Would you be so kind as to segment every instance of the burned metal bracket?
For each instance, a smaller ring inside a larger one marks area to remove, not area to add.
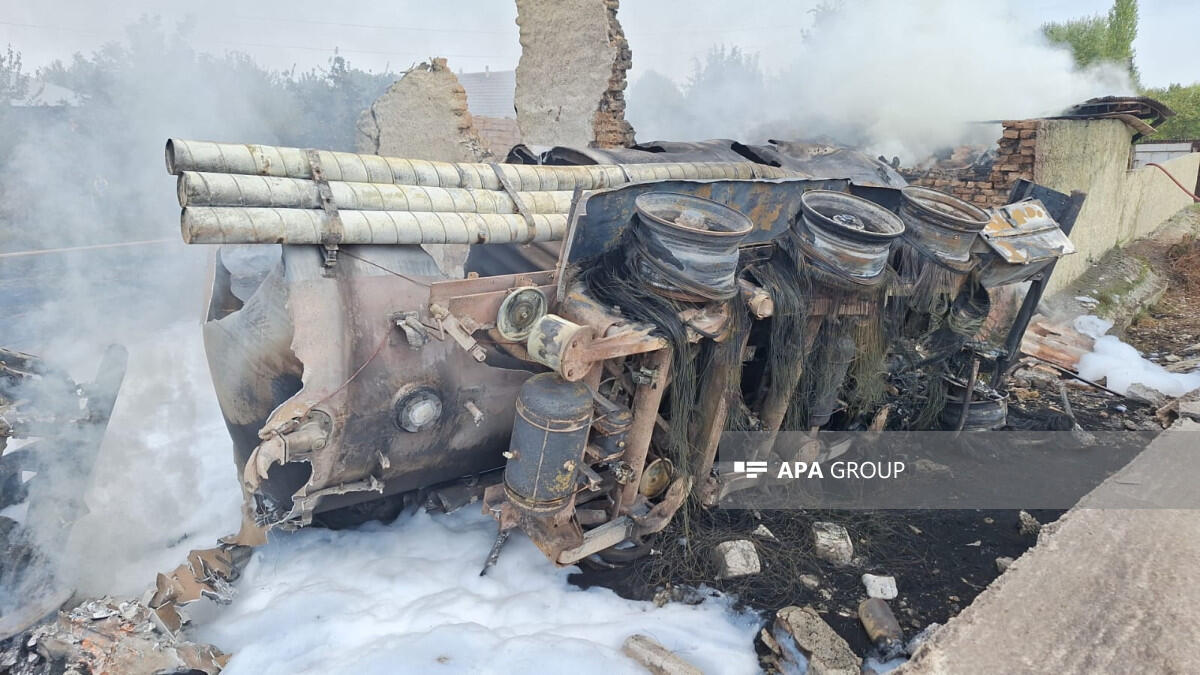
[[[439,304],[431,304],[429,308],[431,314],[436,321],[438,329],[444,335],[448,335],[476,361],[481,362],[486,361],[486,352],[470,334],[474,331],[465,323],[466,319],[460,320]]]
[[[509,197],[511,198],[518,212],[525,220],[531,232],[536,231],[535,221],[532,213],[524,202],[499,164],[495,162],[489,162],[500,184]]]
[[[312,178],[316,184],[321,204],[326,216],[325,228],[321,233],[321,243],[324,255],[324,267],[330,268],[336,265],[339,245],[343,240],[344,234],[344,228],[336,205],[333,199],[331,188],[321,166],[318,151],[314,149],[306,149],[305,154],[309,164]]]

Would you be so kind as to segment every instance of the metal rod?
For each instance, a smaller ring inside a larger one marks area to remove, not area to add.
[[[694,468],[692,485],[695,495],[701,496],[715,461],[721,435],[724,430],[729,411],[729,385],[735,369],[740,369],[742,365],[740,359],[736,362],[713,368],[707,372],[703,381],[699,405],[699,422],[691,439],[691,446],[699,449],[700,460]],[[720,345],[719,349],[736,349],[739,357],[744,353],[749,337],[749,330],[744,330],[735,345]]]
[[[969,413],[970,406],[974,397],[974,390],[978,377],[980,366],[980,361],[977,356],[972,358],[970,374],[967,382],[967,386],[962,398],[962,405],[957,423],[956,424],[954,438],[958,438],[965,426]]]
[[[632,470],[632,479],[622,487],[620,502],[620,512],[626,512],[633,505],[639,493],[639,486],[654,427],[658,417],[658,412],[666,387],[670,373],[672,349],[666,348],[650,353],[644,361],[645,367],[652,369],[654,373],[649,383],[640,385],[635,394],[632,408],[633,420],[626,438],[627,444],[624,454],[624,460]]]

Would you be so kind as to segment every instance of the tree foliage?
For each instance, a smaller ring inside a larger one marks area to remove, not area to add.
[[[1160,100],[1176,112],[1176,116],[1171,118],[1158,128],[1158,132],[1144,140],[1193,140],[1200,139],[1200,84],[1185,85],[1172,84],[1166,88],[1148,89],[1142,93],[1147,96]]]
[[[1134,62],[1135,53],[1133,43],[1137,35],[1138,13],[1137,0],[1115,0],[1107,15],[1098,15],[1057,23],[1046,23],[1042,28],[1044,34],[1053,43],[1068,47],[1071,51],[1076,65],[1081,68],[1104,63],[1114,63],[1126,68],[1136,85],[1140,77]]]
[[[26,95],[28,87],[28,76],[23,73],[23,68],[21,54],[8,45],[4,53],[0,53],[0,104],[6,104],[15,99],[19,99]]]

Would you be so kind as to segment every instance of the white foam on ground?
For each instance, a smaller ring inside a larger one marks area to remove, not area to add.
[[[238,584],[234,604],[207,615],[192,636],[235,654],[226,671],[229,675],[275,673],[448,673],[569,672],[574,675],[646,672],[619,651],[624,639],[635,633],[648,634],[705,672],[759,673],[752,642],[760,621],[756,616],[731,612],[728,598],[714,598],[695,606],[672,603],[658,609],[653,603],[624,600],[605,588],[580,589],[566,581],[573,568],[556,568],[522,535],[512,535],[496,566],[484,577],[478,576],[496,532],[496,522],[469,507],[448,516],[403,515],[391,525],[369,524],[354,530],[334,531],[311,529],[288,534],[272,533],[272,542],[255,552]]]
[[[711,599],[697,606],[627,601],[604,589],[582,590],[566,582],[571,569],[556,569],[523,535],[514,535],[488,577],[477,576],[494,538],[496,523],[473,508],[449,516],[403,515],[392,525],[369,524],[351,531],[313,530],[271,534],[271,542],[254,554],[237,586],[234,604],[221,608],[203,601],[188,608],[196,617],[194,636],[235,654],[227,673],[293,673],[510,672],[637,673],[645,671],[619,651],[622,641],[635,632],[648,634],[707,672],[758,673],[753,641],[759,618],[732,612],[728,598]],[[70,555],[80,593],[138,595],[152,585],[156,574],[182,564],[189,549],[209,547],[240,524],[240,494],[229,437],[213,395],[198,323],[185,321],[128,343],[129,365],[86,498],[90,512],[74,527]]]
[[[1146,359],[1133,347],[1123,342],[1115,336],[1104,335],[1114,324],[1096,316],[1089,315],[1078,317],[1074,323],[1075,329],[1096,339],[1092,351],[1081,358],[1078,365],[1078,372],[1081,377],[1095,381],[1104,379],[1107,387],[1123,395],[1132,384],[1139,383],[1170,396],[1179,396],[1200,387],[1200,372],[1184,373],[1173,373]]]

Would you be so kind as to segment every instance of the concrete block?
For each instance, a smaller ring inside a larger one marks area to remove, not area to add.
[[[846,529],[840,525],[829,522],[815,522],[812,526],[814,538],[814,552],[818,557],[838,565],[847,565],[852,561],[854,553],[853,544]]]
[[[718,570],[717,579],[735,578],[757,574],[762,570],[755,545],[750,540],[730,540],[716,545],[713,550],[713,558]]]
[[[895,578],[891,576],[887,576],[868,574],[863,574],[861,579],[864,586],[868,597],[889,600],[897,597],[898,591]]]
[[[790,636],[797,648],[809,661],[807,672],[813,675],[858,675],[860,671],[861,661],[848,645],[819,615],[813,608],[790,606],[777,611],[775,624],[777,640]]]

